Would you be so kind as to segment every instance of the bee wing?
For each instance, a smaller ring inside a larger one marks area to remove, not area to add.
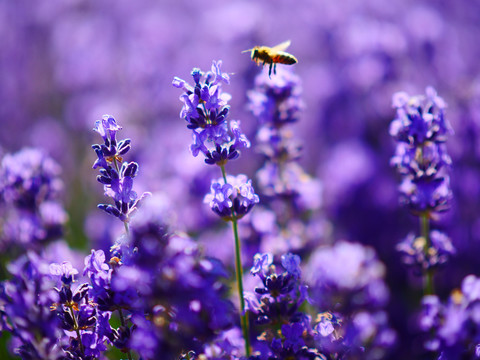
[[[274,51],[276,52],[280,51],[283,51],[287,49],[291,43],[291,41],[289,40],[287,40],[271,48],[273,52]]]

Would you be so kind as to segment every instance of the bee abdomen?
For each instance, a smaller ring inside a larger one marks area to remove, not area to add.
[[[287,53],[278,53],[271,57],[274,63],[278,63],[290,65],[297,63],[297,59],[292,55]]]

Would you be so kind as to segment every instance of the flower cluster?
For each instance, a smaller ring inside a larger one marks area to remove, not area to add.
[[[426,213],[430,216],[448,209],[452,197],[448,170],[451,164],[451,159],[447,152],[445,143],[452,130],[444,114],[446,105],[443,99],[439,97],[433,88],[427,87],[425,95],[409,97],[405,92],[396,93],[393,97],[393,105],[396,109],[397,114],[390,127],[390,135],[397,141],[396,153],[391,162],[404,177],[400,189],[403,200],[412,212],[416,214]]]
[[[222,178],[212,181],[211,186],[211,192],[204,197],[204,202],[209,204],[212,210],[222,218],[226,220],[231,220],[233,216],[239,219],[245,215],[260,201],[259,196],[255,193],[250,181],[246,175],[241,174],[235,177],[233,176],[227,176],[226,181]]]
[[[446,263],[456,251],[449,237],[443,232],[436,230],[431,230],[429,236],[432,245],[428,247],[428,251],[425,253],[425,247],[427,246],[425,237],[421,236],[417,237],[412,233],[408,234],[406,238],[395,247],[401,253],[404,264],[412,266],[415,272],[419,274],[424,270],[434,268]]]
[[[269,359],[274,360],[299,359],[305,360],[334,359],[379,359],[384,356],[395,340],[395,334],[388,327],[388,322],[384,313],[378,312],[359,311],[351,316],[347,316],[329,311],[318,312],[313,317],[303,310],[307,308],[316,309],[319,304],[309,297],[308,288],[303,282],[299,256],[289,253],[282,256],[280,265],[274,265],[274,256],[269,253],[255,255],[251,273],[260,280],[260,285],[255,288],[254,292],[246,294],[248,309],[253,316],[254,324],[262,330],[255,343],[252,355],[247,358],[251,360]],[[182,359],[212,360],[217,359],[246,359],[238,355],[241,345],[236,332],[228,331],[206,346],[199,356],[194,351],[184,355]],[[304,306],[306,300],[309,306]],[[281,267],[284,271],[277,271]]]
[[[48,276],[48,264],[39,256],[32,252],[30,252],[9,264],[9,271],[12,276],[10,280],[1,283],[0,292],[0,331],[7,331],[12,334],[11,347],[16,355],[24,359],[43,359],[62,360],[66,358],[61,345],[68,345],[68,338],[61,329],[61,321],[57,318],[56,313],[50,310],[50,306],[59,300],[59,296],[53,289],[53,285]]]
[[[477,359],[480,355],[480,320],[479,316],[480,304],[480,279],[473,275],[469,275],[462,280],[461,289],[454,290],[446,303],[442,303],[437,295],[424,296],[422,303],[422,311],[420,315],[419,322],[420,327],[425,333],[428,338],[425,342],[425,348],[438,354],[438,359]]]
[[[222,83],[229,84],[229,75],[221,71],[221,61],[213,61],[211,71],[204,73],[198,68],[192,69],[192,76],[195,84],[193,87],[183,80],[175,76],[172,85],[185,91],[180,97],[183,106],[179,116],[187,121],[187,128],[192,129],[193,143],[190,148],[192,153],[195,158],[200,152],[204,153],[206,164],[225,165],[228,161],[238,158],[240,149],[250,147],[250,143],[241,130],[239,121],[231,121],[228,126],[227,117],[230,108],[228,104],[231,96],[222,90]]]
[[[38,149],[26,148],[14,154],[6,154],[1,161],[0,170],[0,212],[2,216],[0,223],[0,249],[4,251],[19,247],[37,250],[48,241],[55,240],[63,234],[63,226],[67,220],[67,215],[59,201],[64,184],[60,178],[60,167],[54,160]]]
[[[152,198],[147,200],[141,210],[132,220],[129,239],[121,238],[113,249],[113,255],[121,262],[112,275],[111,287],[116,296],[114,300],[132,313],[131,318],[135,329],[132,333],[130,344],[131,348],[141,354],[143,359],[154,359],[161,352],[165,358],[175,358],[184,349],[193,349],[198,351],[204,343],[212,339],[221,330],[228,328],[233,323],[234,307],[226,297],[227,287],[222,283],[227,274],[222,264],[216,259],[204,256],[196,244],[186,236],[171,232],[167,224],[162,221],[162,215]]]
[[[328,358],[317,347],[317,340],[332,333],[331,331],[327,334],[322,327],[324,323],[339,325],[332,317],[325,316],[331,319],[325,322],[318,320],[318,324],[312,326],[310,316],[299,309],[305,300],[309,300],[306,287],[301,280],[300,257],[290,253],[283,255],[281,259],[281,265],[285,271],[277,273],[277,268],[273,263],[273,255],[269,253],[255,255],[251,273],[260,279],[261,285],[255,288],[254,293],[246,293],[247,310],[253,315],[254,325],[261,326],[263,330],[254,344],[253,355],[246,357],[251,360],[269,359],[273,360],[290,359],[315,360]],[[212,360],[217,359],[246,359],[240,355],[238,350],[242,344],[238,339],[238,333],[230,331],[224,333],[212,343],[205,346],[203,353],[198,356],[194,353],[186,354],[182,359]]]
[[[383,263],[379,261],[373,249],[357,243],[340,241],[331,246],[320,247],[312,254],[307,267],[307,281],[312,287],[316,295],[317,302],[324,306],[334,303],[338,303],[337,307],[342,304],[342,311],[352,312],[360,308],[385,306],[389,298],[389,293],[384,281],[386,269]],[[335,299],[342,298],[340,303]]]
[[[353,351],[362,348],[363,356],[370,359],[381,358],[395,345],[396,339],[395,331],[390,327],[385,308],[389,299],[389,291],[384,281],[385,267],[377,258],[373,249],[360,244],[341,241],[334,245],[320,248],[313,253],[306,268],[307,282],[311,287],[312,295],[320,309],[334,306],[335,317],[343,320],[342,332],[343,345],[347,344]]]
[[[67,333],[76,334],[63,349],[68,357],[83,359],[91,359],[98,358],[103,351],[107,350],[105,343],[113,341],[113,332],[109,323],[111,313],[103,313],[98,311],[95,303],[91,302],[88,295],[90,287],[88,283],[82,283],[72,290],[72,285],[74,282],[74,275],[78,274],[78,270],[72,267],[70,262],[64,262],[60,264],[54,263],[50,264],[50,274],[60,277],[62,287],[54,289],[58,292],[59,301],[51,305],[60,321],[60,327]]]
[[[303,107],[301,96],[302,91],[299,77],[292,72],[283,68],[272,80],[264,74],[260,74],[256,77],[254,89],[248,92],[249,106],[252,112],[256,117],[260,126],[257,134],[258,150],[264,155],[266,160],[263,168],[258,171],[258,178],[263,192],[267,195],[297,196],[301,192],[302,184],[310,180],[296,161],[300,155],[301,146],[299,142],[294,140],[291,128],[287,125],[298,122],[300,111]]]
[[[100,167],[100,175],[96,177],[100,183],[104,185],[104,191],[106,196],[114,199],[114,205],[108,204],[99,204],[98,207],[103,210],[124,222],[128,222],[131,214],[137,207],[139,202],[146,194],[146,193],[139,197],[133,189],[133,179],[138,175],[138,164],[135,162],[123,162],[123,156],[131,149],[131,143],[130,139],[125,139],[117,142],[116,138],[116,134],[121,128],[113,117],[109,115],[104,115],[102,120],[97,120],[95,124],[94,130],[102,136],[104,144],[96,144],[92,146],[97,155],[97,159],[92,167],[95,169]],[[119,169],[119,163],[122,163]]]
[[[282,265],[285,270],[282,274],[276,274],[276,268],[273,264],[273,256],[269,253],[263,254],[256,254],[254,258],[254,264],[251,270],[251,274],[259,277],[262,282],[262,286],[256,287],[255,290],[256,296],[249,295],[248,309],[254,314],[256,324],[267,324],[278,325],[287,324],[291,322],[301,322],[303,315],[298,310],[301,304],[308,298],[306,286],[300,283],[301,274],[300,263],[300,257],[290,253],[282,256]]]

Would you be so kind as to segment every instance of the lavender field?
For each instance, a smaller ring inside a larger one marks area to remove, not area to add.
[[[206,360],[480,359],[480,26],[480,2],[475,0],[312,1],[262,0],[205,1],[105,0],[0,0],[0,359],[49,360],[157,359]],[[290,39],[287,55],[267,49],[257,67],[249,49],[259,46],[272,47]],[[276,63],[282,57],[299,61],[290,65]]]

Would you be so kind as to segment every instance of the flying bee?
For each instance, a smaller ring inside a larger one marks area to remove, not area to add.
[[[297,59],[293,55],[283,51],[287,49],[291,42],[289,40],[277,45],[273,47],[261,46],[255,46],[254,48],[243,51],[242,53],[251,52],[251,58],[258,66],[263,61],[262,65],[269,64],[269,76],[270,78],[273,68],[273,73],[276,74],[276,63],[291,65],[297,63]]]

